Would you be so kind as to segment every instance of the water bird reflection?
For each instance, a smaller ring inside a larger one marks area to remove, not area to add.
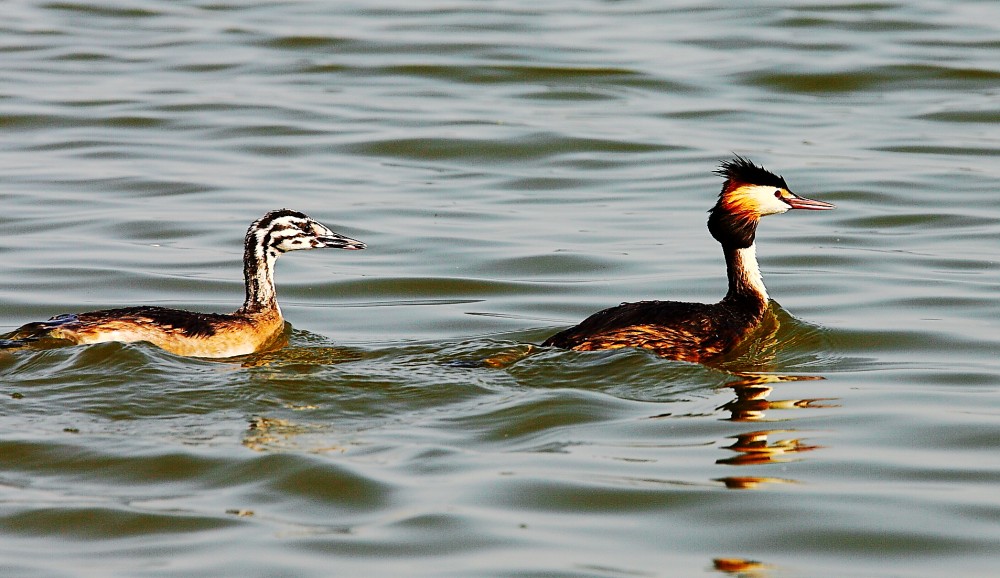
[[[823,380],[821,376],[790,376],[763,374],[744,374],[739,380],[728,383],[724,386],[733,389],[736,398],[718,407],[718,410],[728,411],[730,415],[727,419],[731,421],[745,422],[766,420],[766,411],[777,410],[838,407],[834,404],[826,403],[837,399],[822,397],[798,399],[772,400],[767,399],[773,392],[773,384],[783,382]]]
[[[774,384],[783,382],[823,380],[817,376],[791,376],[767,374],[747,374],[725,386],[734,390],[737,398],[717,408],[731,413],[727,421],[744,422],[758,422],[766,420],[766,412],[775,409],[800,409],[833,407],[837,405],[822,403],[836,398],[823,398],[768,400],[774,389]],[[821,448],[821,446],[805,442],[801,437],[788,437],[784,434],[797,434],[798,430],[790,429],[760,429],[729,436],[736,441],[722,448],[738,454],[730,457],[717,459],[715,464],[729,466],[756,466],[787,462],[799,459],[799,454]],[[729,476],[715,479],[730,489],[754,489],[764,484],[777,484],[798,483],[793,480],[763,476]]]
[[[716,464],[744,466],[786,462],[793,460],[792,454],[818,449],[820,446],[807,444],[798,438],[771,440],[769,436],[776,436],[781,434],[796,433],[795,430],[762,430],[743,433],[733,436],[737,441],[723,448],[739,454],[730,458],[716,460]]]
[[[749,578],[762,578],[768,574],[769,565],[758,561],[739,558],[715,558],[713,561],[713,569],[726,574]]]

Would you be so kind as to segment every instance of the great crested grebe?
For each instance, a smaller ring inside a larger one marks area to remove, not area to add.
[[[302,213],[287,209],[269,212],[251,224],[245,236],[244,267],[246,298],[242,307],[230,314],[202,313],[152,306],[143,306],[55,316],[47,321],[26,324],[7,336],[3,347],[18,347],[43,337],[62,339],[78,344],[146,341],[178,355],[212,358],[222,358],[248,354],[276,345],[284,334],[285,323],[277,302],[273,278],[273,267],[278,255],[289,251],[322,248],[334,248],[354,250],[365,249],[365,244],[336,233]]]
[[[822,210],[835,208],[829,203],[803,198],[791,192],[784,179],[737,155],[733,160],[724,161],[715,173],[725,178],[718,201],[710,211],[708,227],[712,235],[722,246],[726,261],[729,287],[728,292],[720,302],[712,304],[659,301],[627,303],[597,312],[576,326],[551,336],[542,345],[585,351],[632,347],[649,349],[666,358],[694,362],[703,362],[727,353],[760,324],[768,307],[769,298],[762,280],[756,256],[755,235],[759,219],[764,216],[783,213],[791,209]]]

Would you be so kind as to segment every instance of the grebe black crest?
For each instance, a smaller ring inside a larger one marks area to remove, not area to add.
[[[245,236],[244,267],[246,297],[242,307],[230,314],[200,313],[160,307],[146,306],[59,315],[45,321],[26,324],[0,341],[0,347],[18,347],[44,337],[62,339],[78,344],[146,341],[179,355],[213,358],[222,358],[248,354],[280,345],[284,335],[285,323],[277,302],[273,278],[274,263],[278,256],[289,251],[324,248],[356,250],[365,249],[365,244],[337,233],[302,213],[287,209],[269,212],[251,224]]]
[[[708,227],[711,234],[722,246],[726,259],[729,291],[720,302],[712,304],[654,301],[627,303],[597,312],[576,326],[553,335],[542,344],[585,351],[633,347],[649,349],[666,358],[695,362],[709,361],[732,350],[760,324],[767,310],[769,300],[756,260],[755,237],[759,219],[764,216],[783,213],[791,209],[822,210],[835,208],[833,204],[804,198],[791,192],[784,179],[742,157],[722,162],[716,173],[725,179],[718,201],[709,212]]]

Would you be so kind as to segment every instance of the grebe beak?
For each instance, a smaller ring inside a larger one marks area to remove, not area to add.
[[[334,248],[350,250],[361,250],[366,248],[366,244],[362,242],[335,233],[331,235],[316,237],[317,244],[314,246],[317,248]]]
[[[834,209],[835,205],[826,202],[810,199],[793,194],[795,193],[790,193],[786,196],[781,196],[782,200],[786,202],[792,209],[819,210],[825,210]]]

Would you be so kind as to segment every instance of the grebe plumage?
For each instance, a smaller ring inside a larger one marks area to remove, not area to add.
[[[832,209],[834,205],[801,197],[791,192],[784,179],[741,156],[722,163],[716,174],[726,178],[717,202],[709,212],[708,227],[712,235],[722,246],[725,256],[729,285],[728,292],[720,302],[711,304],[664,301],[647,301],[627,303],[597,312],[578,325],[551,336],[542,345],[585,351],[632,347],[649,349],[666,358],[694,362],[705,362],[726,353],[748,336],[761,322],[768,307],[769,298],[761,277],[756,256],[755,235],[760,217],[787,212],[791,209],[819,210]]]
[[[284,335],[285,323],[277,302],[273,278],[274,264],[279,255],[289,251],[323,248],[334,248],[354,250],[364,249],[366,244],[336,233],[302,213],[287,209],[269,212],[251,224],[246,234],[244,254],[245,303],[231,314],[202,313],[152,306],[143,306],[59,315],[46,321],[27,324],[8,335],[4,347],[20,346],[43,337],[62,339],[78,344],[146,341],[178,355],[212,358],[222,358],[248,354],[277,345]]]

